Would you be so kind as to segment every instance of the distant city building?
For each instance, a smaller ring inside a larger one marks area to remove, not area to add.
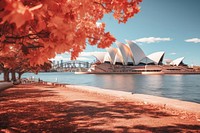
[[[57,62],[57,65],[60,66],[59,64],[60,64],[58,60]]]

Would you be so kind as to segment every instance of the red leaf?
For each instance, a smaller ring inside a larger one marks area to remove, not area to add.
[[[5,23],[3,22],[7,21],[11,23],[15,23],[17,27],[18,28],[22,26],[25,22],[30,20],[33,19],[33,15],[31,11],[29,11],[29,8],[24,6],[20,1],[6,1],[8,2],[6,8],[5,6],[5,10],[11,11],[7,14],[7,15],[3,17],[3,19],[2,23]]]

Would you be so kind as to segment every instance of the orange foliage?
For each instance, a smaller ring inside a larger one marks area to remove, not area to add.
[[[135,14],[139,12],[139,3],[143,0],[0,0],[0,48],[2,48],[8,44],[12,44],[21,45],[19,49],[21,49],[24,54],[24,58],[29,59],[32,66],[39,64],[42,64],[50,58],[54,57],[56,53],[71,52],[71,56],[73,59],[77,57],[79,53],[83,51],[86,47],[86,42],[92,45],[96,45],[100,48],[105,48],[110,46],[115,40],[115,39],[110,33],[105,31],[105,24],[103,23],[97,26],[97,22],[103,18],[104,14],[112,13],[115,19],[117,19],[119,23],[124,23]]]
[[[41,70],[49,70],[51,67],[50,61],[44,62],[44,64],[42,65],[36,65],[32,66],[30,65],[31,63],[29,59],[29,58],[24,57],[24,55],[20,49],[21,45],[11,44],[7,44],[2,50],[1,48],[0,57],[0,71],[1,69],[4,73],[4,70],[8,70],[10,72],[16,72],[20,73],[29,72],[27,71],[37,73]],[[40,59],[38,60],[43,60],[41,59]]]

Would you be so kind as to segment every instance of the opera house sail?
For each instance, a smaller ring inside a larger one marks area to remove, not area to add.
[[[184,57],[179,58],[171,61],[169,62],[163,63],[164,59],[165,52],[163,51],[155,52],[149,55],[145,55],[145,54],[141,48],[134,42],[129,40],[125,40],[126,44],[120,42],[116,42],[117,49],[112,47],[105,49],[108,51],[105,53],[99,53],[92,56],[96,57],[96,62],[91,65],[91,66],[86,73],[94,74],[107,73],[117,73],[140,74],[200,74],[200,71],[198,71],[187,65],[183,63]]]

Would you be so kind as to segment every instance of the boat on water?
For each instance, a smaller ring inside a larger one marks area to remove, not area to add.
[[[91,65],[91,66],[86,73],[85,71],[84,74],[137,74],[188,74],[200,74],[200,70],[189,66],[184,63],[183,64],[184,57],[178,58],[174,60],[169,60],[164,63],[163,62],[165,52],[161,51],[159,52],[155,52],[147,56],[145,54],[142,50],[137,44],[132,41],[130,41],[126,40],[127,44],[124,44],[120,42],[116,42],[118,48],[107,48],[107,53],[101,54],[96,54],[92,56],[96,57],[96,62]],[[76,72],[76,74],[83,74],[83,72]]]

